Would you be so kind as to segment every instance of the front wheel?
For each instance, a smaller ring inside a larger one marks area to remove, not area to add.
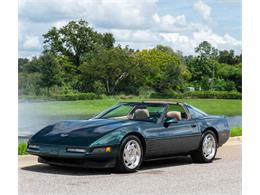
[[[202,139],[202,141],[200,146],[198,150],[192,152],[191,155],[192,158],[194,162],[203,163],[207,163],[212,162],[216,155],[217,151],[217,141],[215,133],[211,131],[207,131],[203,134]]]
[[[143,150],[142,145],[138,137],[132,135],[125,137],[121,144],[117,161],[116,169],[120,172],[135,172],[140,166],[142,162],[143,154]]]

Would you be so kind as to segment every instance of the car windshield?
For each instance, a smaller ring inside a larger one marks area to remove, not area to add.
[[[142,121],[153,122],[157,122],[159,118],[161,118],[162,115],[166,109],[166,105],[160,104],[139,103],[124,103],[113,107],[104,112],[99,114],[96,118],[108,119],[125,120],[133,120]]]

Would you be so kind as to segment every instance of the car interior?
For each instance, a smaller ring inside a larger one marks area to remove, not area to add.
[[[173,104],[169,105],[169,106],[167,114],[166,112],[166,117],[169,118],[173,118],[177,120],[178,121],[183,120],[187,120],[188,118],[187,114],[185,110],[182,105],[178,104]]]
[[[161,116],[161,115],[164,111],[163,107],[156,107],[150,106],[141,105],[143,106],[138,105],[131,108],[127,111],[126,110],[122,112],[129,113],[125,115],[117,114],[112,116],[112,118],[117,119],[132,120],[153,121],[157,121]],[[183,120],[187,120],[188,118],[187,114],[185,110],[182,105],[178,104],[170,104],[168,107],[168,111],[165,116],[170,119],[173,118],[177,120],[178,121]]]

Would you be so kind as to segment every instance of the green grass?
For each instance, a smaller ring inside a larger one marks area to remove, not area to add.
[[[25,114],[29,114],[33,113],[34,115],[53,116],[61,115],[62,116],[92,116],[117,103],[121,101],[142,101],[143,99],[136,97],[132,99],[126,99],[122,100],[118,99],[110,98],[98,100],[91,100],[69,101],[56,101],[27,103],[23,103],[19,104],[19,112],[20,110]],[[165,99],[161,101],[174,101],[185,102],[194,106],[210,114],[217,114],[230,116],[241,115],[242,113],[242,100],[214,99],[180,99],[176,100],[170,99]]]
[[[210,114],[223,115],[231,116],[242,115],[242,100],[237,100],[219,99],[189,99],[185,100],[180,100],[192,105]]]
[[[242,136],[242,127],[235,127],[231,128],[231,137],[240,136]]]
[[[27,144],[25,143],[19,143],[18,146],[18,155],[22,155],[27,154],[26,151]]]

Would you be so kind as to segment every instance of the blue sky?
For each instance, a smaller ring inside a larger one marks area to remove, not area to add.
[[[88,21],[95,29],[101,32],[109,32],[113,33],[116,39],[116,43],[123,45],[128,45],[132,48],[139,49],[151,48],[159,44],[167,45],[171,47],[175,50],[181,50],[185,55],[194,54],[194,49],[201,41],[206,40],[219,49],[233,49],[237,53],[241,53],[241,33],[242,29],[241,20],[241,0],[19,0],[19,57],[30,57],[41,54],[42,48],[42,34],[46,33],[52,26],[61,27],[71,20],[83,19]]]

